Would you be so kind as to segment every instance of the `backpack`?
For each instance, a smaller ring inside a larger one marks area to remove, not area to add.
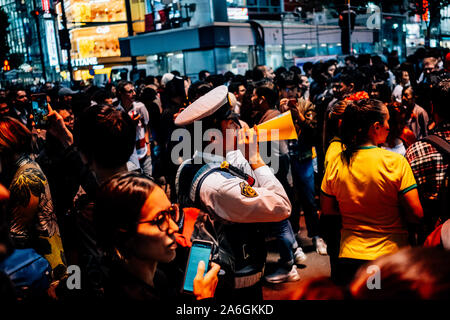
[[[441,186],[437,201],[437,205],[436,210],[438,211],[436,215],[438,216],[441,223],[445,222],[449,218],[450,212],[450,145],[447,141],[440,137],[436,135],[429,135],[421,140],[427,142],[437,149],[439,153],[443,156],[445,162],[448,164],[443,182]]]
[[[34,297],[46,295],[46,291],[49,287],[51,282],[51,268],[47,260],[30,248],[31,249],[15,249],[12,254],[0,263],[0,271],[4,272],[7,275],[14,285],[20,299],[24,299]]]

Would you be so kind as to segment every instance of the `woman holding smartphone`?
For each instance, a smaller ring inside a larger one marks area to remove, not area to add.
[[[166,276],[157,268],[159,263],[169,263],[175,258],[177,245],[175,239],[175,233],[179,231],[177,224],[180,218],[179,206],[171,204],[163,190],[155,183],[145,176],[135,172],[129,172],[125,174],[115,176],[101,186],[95,207],[95,222],[97,227],[99,243],[111,261],[111,268],[110,277],[105,289],[105,297],[115,299],[122,298],[136,300],[162,300],[176,296],[177,289],[167,285]],[[218,280],[217,275],[220,269],[219,265],[212,263],[211,269],[203,276],[206,266],[200,262],[197,271],[197,275],[194,280],[194,294],[197,299],[201,299],[213,297]]]

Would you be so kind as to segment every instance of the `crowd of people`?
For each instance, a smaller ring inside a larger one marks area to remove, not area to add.
[[[262,283],[295,282],[301,280],[296,267],[307,259],[300,236],[301,214],[317,254],[330,256],[331,276],[301,283],[293,299],[450,298],[450,235],[448,196],[450,133],[450,54],[438,49],[419,49],[402,63],[394,51],[387,57],[366,54],[284,68],[273,69],[260,65],[240,76],[230,72],[214,75],[204,69],[196,82],[176,71],[159,76],[148,76],[133,82],[125,80],[99,87],[87,83],[70,88],[51,83],[30,87],[11,86],[0,90],[0,293],[10,300],[50,299],[69,300],[73,298],[160,300],[176,297],[182,299],[262,299]],[[298,139],[257,143],[257,126],[287,112],[291,113]],[[182,287],[190,248],[195,240],[208,240],[214,244],[210,263],[199,263],[192,296],[183,292]],[[192,133],[191,151],[174,158],[173,154],[181,140],[175,133],[181,127]],[[377,265],[380,271],[382,290],[371,290],[366,285],[369,265]],[[267,242],[273,238],[280,258],[271,272],[266,270]],[[69,266],[79,266],[81,289],[71,290]],[[208,129],[215,129],[227,136],[217,149],[217,139],[208,135]],[[200,144],[196,141],[194,121],[201,121]],[[260,155],[263,149],[271,150],[269,160]],[[234,134],[230,142],[226,133],[231,129]]]

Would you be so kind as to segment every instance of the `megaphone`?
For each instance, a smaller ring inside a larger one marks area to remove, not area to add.
[[[262,142],[284,140],[298,139],[298,137],[294,124],[290,110],[281,114],[274,118],[267,121],[256,126],[258,135],[258,142]],[[254,130],[253,128],[249,130]]]

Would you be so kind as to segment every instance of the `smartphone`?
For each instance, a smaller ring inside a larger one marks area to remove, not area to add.
[[[32,94],[31,97],[32,108],[32,112],[37,129],[38,128],[44,128],[46,125],[46,116],[48,115],[47,96],[45,93],[39,93],[37,94]]]
[[[208,270],[210,261],[213,244],[212,242],[203,240],[194,240],[191,247],[184,279],[183,291],[190,293],[193,293],[193,285],[194,279],[197,273],[198,265],[200,261],[204,261],[206,267],[205,270],[205,275]]]

